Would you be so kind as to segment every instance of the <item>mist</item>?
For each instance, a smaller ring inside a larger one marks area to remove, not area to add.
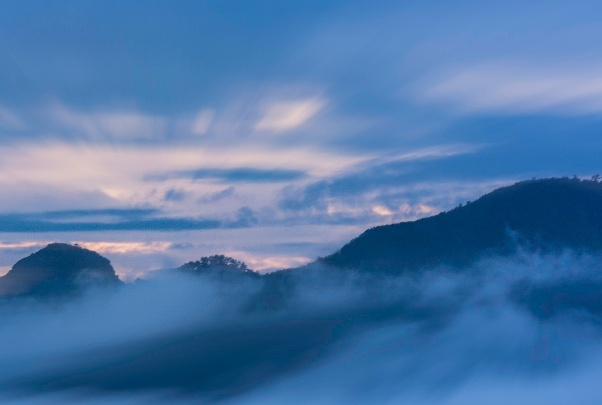
[[[557,254],[538,254],[519,250],[512,258],[484,257],[469,268],[433,267],[396,276],[315,267],[260,277],[231,280],[209,275],[192,275],[174,271],[160,271],[153,277],[112,290],[92,289],[79,299],[68,302],[45,302],[23,299],[4,301],[0,308],[0,401],[9,404],[57,404],[61,403],[112,404],[160,403],[287,404],[398,404],[596,403],[602,392],[597,383],[602,375],[602,328],[602,280],[599,256],[567,250]]]

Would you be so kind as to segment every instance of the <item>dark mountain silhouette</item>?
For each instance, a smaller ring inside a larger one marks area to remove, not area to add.
[[[431,266],[448,265],[458,268],[469,265],[475,260],[486,255],[512,255],[518,247],[546,252],[555,252],[567,247],[579,251],[602,252],[602,185],[597,178],[583,181],[575,178],[553,178],[525,181],[498,189],[473,202],[438,215],[416,221],[376,227],[368,230],[335,253],[301,268],[284,270],[262,276],[252,271],[243,263],[222,255],[209,256],[183,265],[177,271],[205,276],[222,281],[233,282],[252,279],[262,280],[263,289],[258,298],[262,307],[276,308],[294,292],[296,281],[315,271],[336,277],[337,269],[358,270],[375,274],[383,273],[395,274]],[[120,283],[109,261],[96,253],[77,246],[54,243],[18,262],[6,276],[0,278],[0,296],[31,295],[37,296],[76,295],[88,284],[113,285]]]
[[[17,262],[7,274],[0,278],[0,297],[25,296],[47,297],[70,296],[77,295],[82,292],[85,287],[94,285],[99,286],[109,286],[121,283],[110,263],[110,261],[97,253],[77,246],[59,243],[52,243],[46,247]]]
[[[335,253],[301,268],[282,270],[262,276],[238,267],[241,263],[219,255],[183,265],[178,269],[197,274],[208,274],[211,270],[222,280],[241,280],[244,273],[262,279],[262,288],[252,308],[275,309],[282,307],[295,293],[297,284],[318,274],[332,281],[341,275],[340,269],[360,271],[377,277],[380,273],[395,274],[441,265],[448,265],[458,269],[469,265],[482,256],[510,256],[520,248],[550,254],[566,248],[594,253],[602,251],[602,185],[597,178],[590,180],[563,178],[553,178],[518,182],[511,186],[500,188],[472,202],[441,214],[415,221],[376,227],[368,230]],[[542,289],[538,286],[517,286],[513,294],[515,300],[538,309],[536,313],[541,316],[548,315],[561,307],[567,308],[588,302],[587,309],[602,312],[597,295],[570,280],[563,280],[557,287]],[[558,290],[567,289],[566,297],[558,295]],[[214,271],[218,268],[224,270],[229,268],[234,271]],[[224,264],[228,259],[233,261],[231,265]]]
[[[524,181],[495,190],[473,202],[438,215],[414,221],[376,227],[368,230],[332,255],[319,259],[317,263],[339,268],[397,273],[409,269],[446,264],[463,267],[483,255],[511,255],[518,246],[549,252],[567,247],[579,250],[602,251],[602,183],[595,177],[591,180],[558,178]]]

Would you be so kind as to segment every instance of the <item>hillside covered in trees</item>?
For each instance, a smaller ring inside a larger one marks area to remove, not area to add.
[[[474,201],[434,216],[414,221],[376,227],[368,230],[333,254],[317,261],[321,264],[341,268],[398,273],[407,269],[444,264],[463,266],[484,255],[507,255],[513,253],[519,246],[533,250],[550,251],[566,248],[591,251],[602,251],[602,184],[595,175],[591,180],[580,180],[576,178],[557,178],[523,181],[507,187],[500,188]]]

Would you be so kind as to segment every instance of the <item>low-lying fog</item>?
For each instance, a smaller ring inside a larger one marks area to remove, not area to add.
[[[2,303],[0,317],[0,402],[7,404],[57,404],[74,403],[97,404],[200,403],[247,404],[537,404],[598,404],[601,397],[602,359],[602,278],[600,257],[566,251],[559,255],[520,254],[510,259],[487,258],[468,269],[438,268],[397,277],[328,270],[300,271],[278,282],[252,278],[230,282],[216,277],[164,272],[149,280],[128,284],[115,291],[89,291],[82,299],[62,304],[18,300]]]

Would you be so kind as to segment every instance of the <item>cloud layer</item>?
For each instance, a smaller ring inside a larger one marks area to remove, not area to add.
[[[293,274],[281,284],[276,277],[266,286],[256,277],[230,282],[226,279],[164,272],[145,282],[127,286],[112,293],[92,291],[83,300],[43,311],[39,304],[19,300],[0,305],[3,321],[0,331],[4,349],[1,353],[0,396],[8,403],[73,403],[174,402],[182,404],[217,401],[241,404],[288,402],[297,403],[387,403],[410,402],[424,405],[484,402],[495,392],[500,394],[499,402],[525,403],[544,397],[549,403],[560,404],[571,398],[592,405],[600,394],[595,382],[600,374],[599,301],[579,294],[579,282],[600,286],[599,257],[566,252],[547,256],[523,254],[508,259],[488,258],[465,270],[441,268],[422,271],[419,275],[375,278],[366,273],[314,271]],[[564,292],[550,314],[539,313],[537,299],[552,286]],[[272,294],[278,292],[280,299],[270,306]]]

